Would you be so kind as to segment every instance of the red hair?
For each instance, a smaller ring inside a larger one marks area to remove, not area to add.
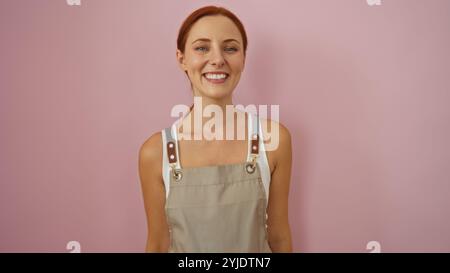
[[[192,25],[196,22],[201,18],[207,16],[222,15],[232,20],[240,32],[243,41],[244,53],[244,57],[246,52],[247,46],[247,37],[245,29],[242,23],[235,14],[228,10],[222,7],[212,6],[206,6],[192,12],[184,21],[179,30],[177,41],[177,47],[183,54],[185,51],[185,47],[187,39],[189,32],[192,27]]]

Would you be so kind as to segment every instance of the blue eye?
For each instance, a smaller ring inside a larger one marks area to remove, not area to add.
[[[232,49],[231,50],[231,51],[236,52],[237,50],[237,48],[232,47],[230,48],[226,48],[226,50]]]
[[[225,48],[225,51],[230,52],[237,52],[238,50],[237,48],[233,47],[229,47]],[[198,51],[203,51],[201,52],[207,51],[207,47],[196,47],[195,50]]]
[[[197,51],[200,49],[206,49],[206,47],[198,47],[194,49]],[[199,50],[202,51],[204,50]]]

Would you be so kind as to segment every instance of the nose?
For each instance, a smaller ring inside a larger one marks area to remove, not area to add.
[[[215,47],[211,52],[210,61],[211,65],[215,65],[219,67],[223,66],[225,61],[224,58],[223,53],[220,48]]]

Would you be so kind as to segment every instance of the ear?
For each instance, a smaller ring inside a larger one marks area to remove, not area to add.
[[[187,68],[185,62],[185,57],[183,53],[178,49],[177,48],[176,55],[177,61],[179,66],[182,71],[183,69],[183,72],[187,71]]]

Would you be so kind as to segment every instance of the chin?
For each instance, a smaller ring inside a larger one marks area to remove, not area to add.
[[[203,86],[202,85],[202,89],[199,90],[201,95],[202,96],[203,96],[215,99],[219,99],[229,97],[233,92],[233,88],[224,86],[219,87]]]
[[[206,97],[208,97],[217,100],[223,99],[229,97],[232,93],[232,91],[213,90],[209,90],[202,94],[203,95]]]

